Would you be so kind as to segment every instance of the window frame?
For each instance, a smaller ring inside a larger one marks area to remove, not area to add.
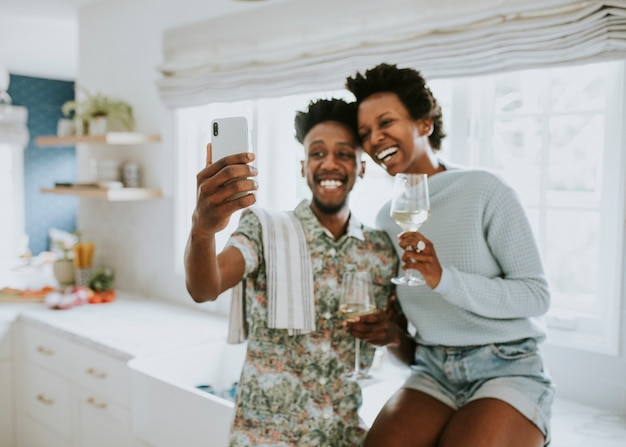
[[[552,307],[545,318],[549,344],[617,356],[620,348],[621,310],[624,294],[622,280],[625,268],[624,255],[626,194],[626,126],[622,125],[626,112],[626,62],[617,62],[608,89],[615,94],[607,98],[604,145],[603,149],[601,223],[602,240],[600,245],[601,259],[613,259],[601,271],[599,295],[607,297],[600,316],[590,316],[580,312]],[[491,136],[493,118],[484,114],[486,98],[472,99],[472,78],[464,79],[434,80],[429,83],[435,95],[441,102],[448,137],[444,140],[440,157],[452,163],[469,166],[480,166],[480,151]],[[191,119],[184,110],[176,112],[179,146],[181,150],[177,196],[177,225],[176,270],[183,274],[182,258],[190,225],[190,217],[196,199],[188,193],[194,186],[200,148],[206,144],[209,136],[188,131],[191,123],[200,128],[207,127],[211,117],[206,114]],[[367,196],[367,207],[361,207],[358,200],[352,200],[351,205],[356,214],[367,224],[373,225],[375,210],[383,203],[381,198],[370,196],[378,188],[373,182],[391,182],[383,170],[365,156],[367,171],[365,179],[356,184],[354,197]],[[262,120],[255,114],[266,99],[251,101],[250,115],[252,146],[256,147],[258,137],[266,138],[268,119]],[[276,159],[285,153],[262,153],[256,163],[260,172],[269,171]],[[270,203],[283,208],[295,205],[294,199],[274,201],[271,193],[262,192],[258,195],[260,206]],[[238,218],[234,216],[228,228],[222,232],[217,245],[222,245],[236,225]],[[536,236],[543,256],[546,233],[541,231]],[[315,98],[331,95],[314,93],[293,96]],[[214,310],[227,314],[227,306],[216,305]],[[283,166],[284,171],[292,169],[289,164]],[[545,196],[546,188],[541,190],[541,197]],[[273,191],[280,191],[274,184]]]

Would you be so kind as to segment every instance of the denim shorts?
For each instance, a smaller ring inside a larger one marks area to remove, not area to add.
[[[554,398],[555,388],[551,379],[545,368],[535,339],[528,338],[522,340],[478,346],[447,347],[418,345],[415,355],[415,364],[411,366],[412,373],[403,386],[407,388],[421,391],[435,398],[455,410],[474,400],[485,398],[495,398],[506,402],[517,410],[541,430],[545,437],[545,446],[550,443],[550,428],[551,408]]]

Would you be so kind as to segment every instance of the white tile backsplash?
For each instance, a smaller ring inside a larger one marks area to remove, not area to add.
[[[165,198],[157,200],[130,202],[116,202],[82,201],[79,210],[78,227],[85,237],[96,243],[95,264],[110,266],[116,270],[116,287],[144,296],[160,299],[206,311],[216,312],[227,316],[230,302],[227,292],[215,302],[196,304],[186,291],[184,276],[176,271],[178,262],[179,271],[183,263],[183,258],[177,259],[174,255],[174,225],[172,200]]]

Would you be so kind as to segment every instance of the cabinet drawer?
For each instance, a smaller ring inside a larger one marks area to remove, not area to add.
[[[130,411],[126,408],[109,399],[90,390],[77,386],[74,393],[78,420],[76,435],[76,444],[81,446],[98,447],[132,447],[132,435],[130,423]]]
[[[75,344],[73,349],[74,357],[72,365],[72,378],[74,382],[122,405],[129,406],[130,394],[130,375],[126,362],[90,348]]]
[[[12,355],[12,330],[10,324],[0,324],[0,360],[10,358]]]
[[[43,426],[69,440],[71,436],[71,402],[70,385],[68,381],[34,364],[26,362],[23,369],[24,388],[23,399],[27,414]]]
[[[22,421],[23,430],[22,431],[23,436],[20,445],[28,447],[71,447],[71,441],[52,431],[31,419],[27,418]]]
[[[28,359],[37,364],[56,372],[63,374],[67,374],[71,360],[71,356],[72,342],[49,331],[23,324],[24,354]]]

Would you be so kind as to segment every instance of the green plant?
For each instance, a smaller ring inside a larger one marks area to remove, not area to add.
[[[89,288],[97,292],[102,292],[110,290],[114,288],[114,274],[112,270],[107,268],[103,268],[94,272],[87,284]]]
[[[80,88],[85,95],[85,99],[81,101],[75,100],[66,101],[61,108],[63,115],[68,118],[74,117],[87,122],[91,119],[97,117],[107,117],[113,128],[117,125],[123,130],[130,131],[134,130],[135,123],[133,111],[132,107],[125,101],[110,98],[100,93],[93,94],[84,88]]]

